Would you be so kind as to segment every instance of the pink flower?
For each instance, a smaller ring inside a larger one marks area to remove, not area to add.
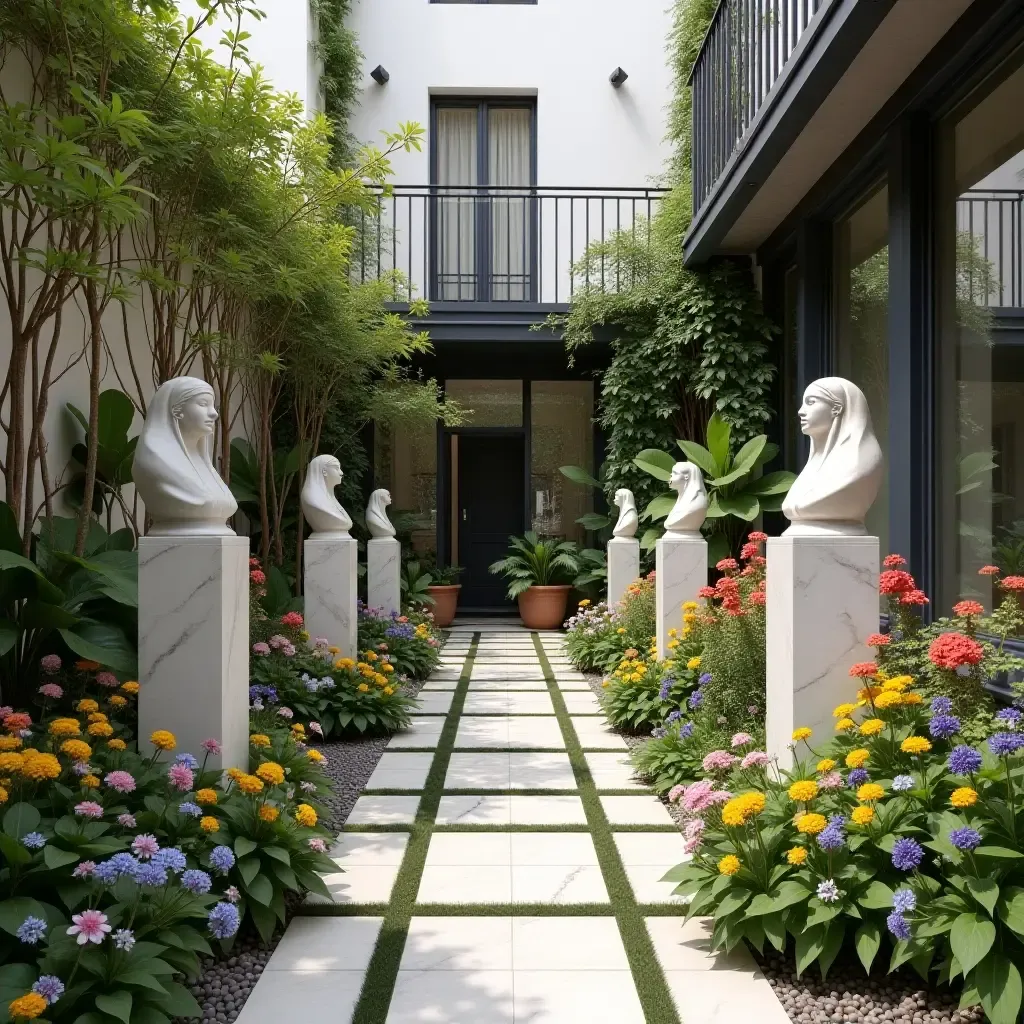
[[[679,800],[686,788],[684,785],[676,785],[668,792],[668,800],[673,803]]]
[[[770,762],[769,756],[766,752],[760,751],[750,751],[741,761],[739,766],[743,769],[747,769],[767,766]]]
[[[304,623],[303,615],[295,611],[290,611],[281,617],[281,624],[287,627],[298,629],[302,627]]]
[[[738,732],[732,737],[731,746],[734,748],[751,744],[755,741],[751,735],[744,732]]]
[[[312,838],[307,841],[309,846],[313,851],[321,854],[326,853],[327,849],[326,842],[321,838]]]
[[[313,639],[313,647],[315,648],[328,647],[330,644],[328,638],[322,637],[317,637]]]
[[[157,853],[160,848],[156,837],[150,834],[140,834],[133,840],[131,848],[133,852],[141,859],[145,860],[149,859]]]
[[[202,741],[200,745],[203,750],[209,754],[214,755],[219,755],[222,751],[220,742],[214,738],[207,738]]]
[[[255,585],[260,586],[266,583],[266,575],[260,568],[255,568],[251,570],[249,575],[251,583]]]
[[[73,877],[78,878],[83,878],[91,876],[97,866],[94,861],[82,861],[77,865],[73,871]]]
[[[702,844],[704,836],[700,835],[684,841],[684,854],[693,854]]]
[[[225,898],[231,903],[237,903],[241,898],[241,894],[236,886],[230,886],[225,891]]]
[[[711,805],[711,796],[715,784],[709,780],[700,780],[683,789],[681,796],[682,808],[689,813],[699,813]]]
[[[289,643],[288,639],[282,635],[276,633],[274,636],[270,637],[268,642],[271,649],[278,649]]]
[[[271,650],[267,643],[261,642],[257,642],[252,647],[252,651],[255,655],[262,656],[268,656],[271,652]]]
[[[710,796],[710,801],[712,805],[723,804],[729,801],[732,797],[731,792],[723,790],[715,790]]]
[[[732,768],[740,759],[727,751],[721,750],[713,751],[706,755],[702,762],[702,766],[705,772],[723,771]]]
[[[825,790],[837,789],[842,788],[844,784],[842,776],[839,772],[834,771],[827,774],[818,780],[819,788]]]
[[[118,770],[109,773],[105,776],[104,781],[110,787],[121,793],[128,793],[134,791],[136,787],[136,780],[128,771]]]
[[[185,764],[179,763],[174,763],[168,770],[167,775],[172,785],[181,792],[188,792],[192,789],[194,782],[194,775],[191,769]]]
[[[289,642],[283,646],[282,645],[281,652],[285,657],[293,657],[296,653],[296,649],[293,644]]]
[[[697,817],[688,821],[683,832],[685,838],[690,839],[703,833],[706,827],[705,822],[702,818]]]
[[[63,688],[54,683],[45,683],[39,687],[39,693],[48,698],[55,699],[60,699],[63,695]]]
[[[294,712],[290,708],[282,707],[278,709],[277,715],[286,719],[290,719],[294,717]]]
[[[110,688],[116,688],[120,685],[116,676],[112,673],[108,671],[101,671],[96,674],[95,681],[100,685]]]
[[[122,813],[117,820],[120,825],[125,828],[135,828],[137,823],[134,815],[127,813]]]
[[[107,915],[97,910],[87,910],[72,916],[73,925],[66,930],[68,935],[77,935],[77,944],[82,945],[89,943],[102,943],[106,933],[111,932],[111,927],[107,922]]]
[[[103,814],[103,809],[101,805],[94,801],[84,801],[75,805],[74,810],[77,815],[89,818],[100,818]]]
[[[57,654],[49,654],[42,657],[40,661],[40,665],[43,671],[48,674],[53,674],[59,671],[62,665],[62,660]]]
[[[323,733],[322,728],[318,722],[311,722],[309,726],[310,732],[314,733],[322,737]]]
[[[13,708],[10,706],[2,706],[0,709],[0,722],[2,722],[13,713]]]

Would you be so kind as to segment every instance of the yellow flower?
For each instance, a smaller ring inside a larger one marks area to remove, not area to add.
[[[174,749],[176,745],[176,739],[173,733],[166,730],[156,730],[150,736],[150,743],[160,750],[168,751]]]
[[[61,764],[53,754],[34,752],[30,757],[26,750],[22,771],[24,775],[34,780],[55,779],[61,774]]]
[[[349,670],[355,667],[354,659],[348,657],[344,657],[339,659],[334,663],[334,667],[343,670]]]
[[[114,731],[112,726],[107,722],[103,721],[101,722],[95,722],[90,725],[87,730],[89,735],[95,737],[106,738],[112,736]]]
[[[227,777],[236,782],[247,773],[236,767],[232,767],[226,770]]]
[[[957,808],[966,808],[974,805],[978,799],[978,794],[972,787],[960,787],[953,791],[950,798],[951,804]]]
[[[214,816],[203,816],[200,820],[200,826],[203,831],[207,833],[211,833],[219,831],[219,822]]]
[[[610,680],[608,679],[604,679],[601,684],[602,688],[608,688],[610,685]]]
[[[291,727],[292,732],[296,733],[301,735],[305,733],[305,728],[304,724],[300,722],[295,722]]]
[[[140,689],[140,684],[136,681],[133,680],[122,683],[121,690],[129,694],[133,695],[138,693]]]
[[[678,631],[674,628],[670,628],[668,631],[668,635],[670,638],[674,637],[678,635]]]
[[[679,645],[680,641],[677,639],[673,639],[668,642],[667,647],[671,650],[675,650]]]
[[[913,685],[913,678],[909,675],[901,675],[888,679],[883,685],[883,689],[900,691],[904,690],[908,687]]]
[[[592,602],[588,599],[584,599],[579,602],[578,606],[582,608],[588,607]]]
[[[808,852],[806,848],[800,846],[796,846],[787,851],[786,856],[787,861],[790,865],[797,866],[802,865],[807,860]]]
[[[908,692],[901,695],[901,703],[906,706],[922,704],[923,700],[921,694],[914,692]]]
[[[390,686],[386,686],[383,691],[385,695],[389,696],[394,693],[394,687]]]
[[[736,826],[744,824],[751,817],[761,813],[765,806],[765,798],[763,793],[752,791],[737,796],[731,799],[724,805],[722,815],[723,824]]]
[[[364,655],[366,660],[370,662],[378,661],[378,655],[372,650],[367,650]]]
[[[860,768],[866,763],[870,755],[870,751],[864,748],[859,748],[850,752],[845,759],[846,766],[853,769]]]
[[[81,786],[88,788],[99,788],[101,781],[98,777],[92,774],[88,774],[81,778]]]
[[[216,790],[211,788],[204,788],[197,791],[195,798],[197,803],[202,806],[218,804],[218,795]]]
[[[857,799],[863,803],[867,803],[877,801],[884,797],[884,791],[883,787],[876,783],[869,782],[860,786],[857,791]]]
[[[913,755],[919,755],[929,752],[932,748],[930,741],[923,737],[917,736],[910,736],[901,743],[901,750],[905,753]]]
[[[259,765],[255,773],[258,778],[267,783],[273,785],[279,785],[284,782],[285,774],[283,768],[278,763],[268,761]]]
[[[882,691],[881,687],[866,687],[859,690],[857,695],[860,701],[870,701],[879,695]]]
[[[735,855],[729,854],[720,859],[718,863],[718,869],[721,875],[735,875],[739,870],[741,865],[739,860]]]
[[[617,635],[621,635],[625,634],[626,630],[624,627],[619,627],[617,630]]]
[[[113,706],[118,707],[126,706],[128,702],[126,698],[116,694],[110,697],[110,702]]]
[[[806,813],[799,816],[796,820],[796,827],[799,832],[807,834],[815,835],[823,831],[827,824],[827,820],[823,815],[815,813]]]
[[[9,797],[8,791],[2,786],[0,786],[0,805],[6,803]]]
[[[797,742],[809,739],[812,734],[812,729],[808,727],[798,727],[792,734],[792,741]]]
[[[875,706],[879,709],[885,709],[900,705],[903,701],[903,695],[897,691],[886,690],[880,694],[875,699]]]
[[[43,996],[34,992],[30,992],[9,1002],[8,1013],[12,1019],[34,1019],[40,1016],[46,1009],[49,1004]]]
[[[864,721],[861,725],[859,731],[861,735],[868,736],[874,736],[881,732],[885,726],[885,722],[877,718],[872,718]]]
[[[299,825],[309,828],[314,827],[317,823],[317,815],[315,809],[307,804],[303,803],[298,805],[295,812],[295,818]]]
[[[870,806],[863,805],[855,808],[851,813],[851,818],[854,823],[863,826],[870,824],[874,817],[874,809]]]
[[[369,691],[369,687],[366,683],[362,683],[358,685],[357,690],[364,693]]]
[[[268,804],[264,804],[259,811],[259,818],[264,821],[269,822],[274,822],[278,817],[280,812],[279,812],[278,808]]]
[[[21,772],[24,764],[24,756],[16,752],[10,752],[8,753],[0,753],[0,773],[7,774],[16,774]]]
[[[48,731],[51,735],[59,737],[62,736],[69,737],[81,735],[81,727],[79,721],[74,718],[61,717],[63,718],[57,718],[50,722]]]
[[[340,653],[340,647],[334,645],[330,645],[327,649],[329,654],[336,655]]]
[[[308,642],[310,638],[310,633],[304,629],[299,631],[299,635],[300,639],[304,642]]]
[[[833,717],[838,718],[844,718],[849,716],[856,710],[856,705],[852,703],[844,703],[836,707],[833,711]]]
[[[91,723],[108,722],[108,716],[101,712],[96,711],[89,714],[87,719]]]
[[[118,738],[108,740],[107,747],[112,750],[119,751],[124,751],[127,745],[125,741]]]
[[[271,746],[270,738],[264,734],[250,734],[250,744],[255,747],[260,748],[265,748]]]
[[[699,606],[697,601],[688,600],[682,604],[682,610],[685,612],[692,612],[698,609]]]
[[[99,704],[94,699],[82,699],[75,705],[75,709],[80,713],[89,713],[99,711]]]
[[[836,766],[837,762],[829,757],[818,762],[816,769],[819,773],[827,773],[832,771]]]
[[[843,718],[838,721],[835,727],[837,731],[844,732],[854,728],[856,724],[852,718]]]
[[[22,747],[23,743],[21,737],[11,736],[2,736],[0,739],[0,752],[4,752],[17,750]]]
[[[394,665],[390,663],[382,664],[382,671],[387,674],[391,674],[394,673],[395,669]]]
[[[697,617],[695,613],[688,612],[683,615],[683,620],[684,624],[690,624],[695,621],[696,621]]]
[[[254,775],[243,774],[236,780],[236,784],[241,792],[251,795],[257,794],[263,790],[264,786],[262,781]]]
[[[325,758],[324,756],[319,750],[312,748],[306,751],[307,759],[316,763],[324,762]]]
[[[382,673],[375,673],[373,677],[375,683],[379,686],[383,686],[387,685],[387,677]]]
[[[687,663],[687,669],[692,671],[700,668],[701,663],[701,659],[699,656],[690,658]]]
[[[816,782],[809,780],[796,781],[789,787],[788,794],[791,800],[802,802],[807,802],[813,800],[818,794],[818,786]]]

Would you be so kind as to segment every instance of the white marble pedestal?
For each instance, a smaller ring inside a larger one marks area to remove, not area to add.
[[[607,571],[608,593],[607,601],[609,608],[613,608],[622,598],[626,590],[640,575],[640,543],[635,538],[623,537],[612,537],[607,544]]]
[[[700,534],[666,533],[656,544],[656,630],[657,656],[662,659],[669,656],[669,630],[674,629],[679,633],[682,628],[682,606],[685,601],[697,601],[698,590],[708,584],[708,545]]]
[[[389,615],[400,610],[400,586],[401,552],[400,542],[395,538],[373,538],[367,542],[367,580],[368,608],[376,610],[382,609],[384,614]]]
[[[306,628],[313,638],[322,637],[339,648],[343,657],[357,658],[357,592],[358,542],[353,537],[325,537],[313,534],[304,542],[304,611]]]
[[[248,769],[249,602],[248,539],[227,535],[203,537],[142,537],[139,542],[139,750],[147,757],[152,751],[147,739],[154,730],[169,730],[177,736],[177,752],[190,752],[202,762],[204,754],[199,744],[208,737],[221,741],[222,755],[209,757],[209,767]]]
[[[872,652],[863,641],[879,629],[879,539],[871,536],[783,536],[767,541],[767,597],[766,601],[767,661],[766,741],[769,754],[779,757],[782,767],[789,767],[794,759],[789,749],[793,730],[804,725],[813,729],[812,744],[823,743],[834,735],[833,708],[841,703],[854,700],[859,683],[847,674],[852,663],[872,660]]]

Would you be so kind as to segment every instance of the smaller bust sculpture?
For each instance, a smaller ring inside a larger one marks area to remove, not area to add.
[[[373,539],[396,537],[396,531],[389,519],[385,510],[391,502],[391,496],[388,490],[382,488],[376,490],[371,494],[366,511],[366,525]]]
[[[613,537],[630,539],[634,538],[638,527],[638,515],[634,496],[632,491],[627,488],[621,488],[616,491],[613,502],[620,510],[620,514],[613,530]]]
[[[167,381],[160,386],[151,400],[134,456],[132,476],[152,523],[149,536],[200,535],[234,535],[225,522],[237,509],[236,500],[212,463],[212,437],[218,416],[212,386],[199,378],[179,377]]]
[[[343,538],[350,537],[349,531],[352,526],[352,520],[334,495],[334,489],[341,483],[343,475],[338,458],[331,455],[318,455],[311,460],[300,498],[303,514],[316,535]]]
[[[706,517],[708,506],[708,497],[700,468],[691,462],[678,462],[673,467],[668,485],[680,495],[666,518],[665,526],[668,533],[697,535]]]
[[[802,432],[810,437],[810,453],[806,464],[789,491],[782,507],[783,512],[793,525],[785,533],[792,534],[864,535],[864,518],[878,494],[883,475],[883,455],[874,434],[867,400],[858,386],[843,378],[829,377],[812,382],[805,390],[798,416]]]

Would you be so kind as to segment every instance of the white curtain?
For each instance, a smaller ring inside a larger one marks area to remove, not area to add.
[[[488,119],[488,135],[489,185],[503,188],[491,197],[491,298],[496,301],[522,301],[530,298],[532,207],[525,190],[531,185],[531,141],[532,111],[527,108],[491,108]],[[509,187],[524,188],[522,196],[510,191]]]
[[[464,186],[453,190],[456,194],[445,197],[445,188],[439,189],[436,249],[439,299],[470,301],[476,298],[475,199],[466,186],[476,186],[478,181],[477,138],[477,108],[438,108],[437,113],[437,185],[442,186]]]

